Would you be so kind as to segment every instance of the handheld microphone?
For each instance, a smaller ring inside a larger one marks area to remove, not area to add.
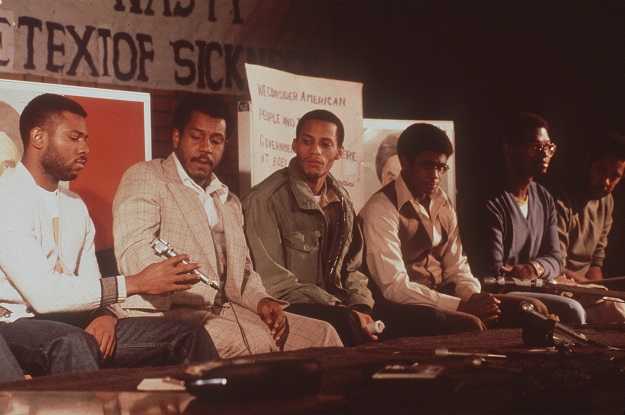
[[[384,323],[380,320],[377,321],[373,322],[367,324],[366,327],[368,331],[372,334],[381,334],[385,327]]]
[[[484,285],[494,285],[507,286],[530,287],[544,287],[545,281],[541,279],[536,279],[534,280],[505,277],[501,276],[496,278],[494,277],[487,277],[483,278]]]
[[[165,256],[169,258],[173,257],[178,256],[178,253],[171,247],[169,243],[157,237],[151,244],[151,246],[154,250],[157,255],[161,256]],[[191,271],[200,277],[200,280],[221,293],[221,291],[218,284],[214,281],[208,278],[207,276],[197,269]],[[182,264],[189,264],[189,261],[183,259]]]
[[[528,303],[530,302],[522,301],[519,306],[520,310],[535,317],[544,321],[555,321],[555,327],[570,336],[576,339],[585,343],[589,343],[589,339],[584,334],[576,332],[565,325],[550,318],[536,311],[532,303]]]

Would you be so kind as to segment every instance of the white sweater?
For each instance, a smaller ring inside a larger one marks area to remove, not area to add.
[[[32,175],[20,162],[15,169],[5,172],[0,179],[0,304],[12,312],[9,318],[0,317],[0,321],[13,321],[21,317],[33,317],[33,311],[40,313],[79,311],[97,308],[100,304],[102,292],[100,282],[100,274],[95,255],[94,244],[95,231],[86,206],[79,196],[68,190],[59,187],[60,254],[54,239],[52,221]],[[59,274],[53,270],[58,257],[65,273]]]

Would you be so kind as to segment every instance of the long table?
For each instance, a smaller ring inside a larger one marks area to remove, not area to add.
[[[0,413],[9,415],[28,414],[199,414],[218,413],[241,414],[271,413],[304,414],[349,413],[392,414],[433,413],[437,414],[464,413],[492,414],[511,413],[623,414],[625,410],[625,352],[578,345],[559,349],[526,346],[523,342],[521,329],[498,329],[444,336],[415,337],[366,344],[353,348],[319,348],[254,357],[262,362],[285,358],[306,360],[311,359],[319,363],[322,375],[321,385],[315,394],[295,396],[278,391],[266,397],[249,399],[242,393],[234,399],[225,400],[216,392],[200,399],[184,391],[137,391],[137,387],[143,378],[182,377],[187,369],[187,365],[124,369],[107,369],[98,371],[40,377],[31,380],[0,384]],[[444,366],[442,374],[435,379],[373,380],[371,375],[385,365],[411,363]],[[616,348],[625,348],[625,335],[621,330],[601,331],[583,330],[589,338]],[[470,354],[485,353],[507,355],[505,359],[488,359],[481,361],[474,356],[445,356],[440,350]]]

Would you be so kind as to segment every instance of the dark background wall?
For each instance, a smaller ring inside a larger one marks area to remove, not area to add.
[[[577,165],[574,160],[602,129],[625,130],[625,71],[622,62],[625,55],[625,6],[619,2],[582,1],[464,2],[351,1],[327,3],[327,14],[333,19],[335,67],[332,77],[364,82],[364,117],[371,118],[427,119],[449,119],[455,121],[458,198],[459,203],[476,180],[487,180],[493,173],[492,127],[499,113],[509,110],[523,110],[538,113],[550,122],[550,137],[560,146],[547,177],[541,180],[556,181],[566,176],[567,170]],[[605,270],[607,275],[625,275],[625,185],[621,184],[615,193],[617,207]]]
[[[610,123],[622,123],[624,116],[623,93],[625,89],[625,75],[620,61],[625,52],[624,7],[618,3],[586,2],[453,2],[354,1],[340,2],[328,7],[328,13],[334,20],[335,78],[364,82],[364,115],[371,118],[450,119],[456,122],[459,169],[458,185],[461,193],[469,183],[461,172],[472,171],[483,150],[478,144],[488,137],[493,115],[503,110],[524,110],[538,113],[550,121],[552,138],[563,151],[591,138],[594,129]],[[488,174],[483,165],[475,171]]]

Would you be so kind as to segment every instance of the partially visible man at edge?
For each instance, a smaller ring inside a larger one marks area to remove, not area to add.
[[[592,282],[597,284],[584,284],[581,286],[601,288],[598,284],[609,283],[609,279],[605,281],[602,270],[609,234],[612,227],[614,204],[612,193],[622,178],[625,171],[625,136],[615,133],[603,133],[580,155],[581,163],[575,163],[572,174],[561,175],[562,184],[554,189],[561,253],[563,264],[563,275],[556,278],[557,283],[575,285]],[[625,323],[625,305],[622,299],[583,296],[579,299],[584,305],[589,323],[601,324]],[[623,288],[622,284],[614,288]]]
[[[98,369],[100,365],[121,366],[161,365],[206,360],[216,356],[210,339],[199,325],[171,319],[153,320],[146,319],[138,320],[118,319],[106,306],[124,301],[127,295],[142,293],[158,294],[189,289],[198,280],[191,272],[198,264],[181,265],[183,257],[167,260],[141,270],[134,275],[101,278],[94,251],[94,227],[85,205],[78,195],[59,186],[59,182],[75,179],[86,163],[88,154],[86,112],[77,102],[57,94],[44,94],[36,97],[27,104],[20,117],[20,129],[24,146],[24,159],[0,178],[0,309],[0,331],[21,367],[34,375]],[[85,330],[53,319],[49,313],[70,313],[98,308]]]

